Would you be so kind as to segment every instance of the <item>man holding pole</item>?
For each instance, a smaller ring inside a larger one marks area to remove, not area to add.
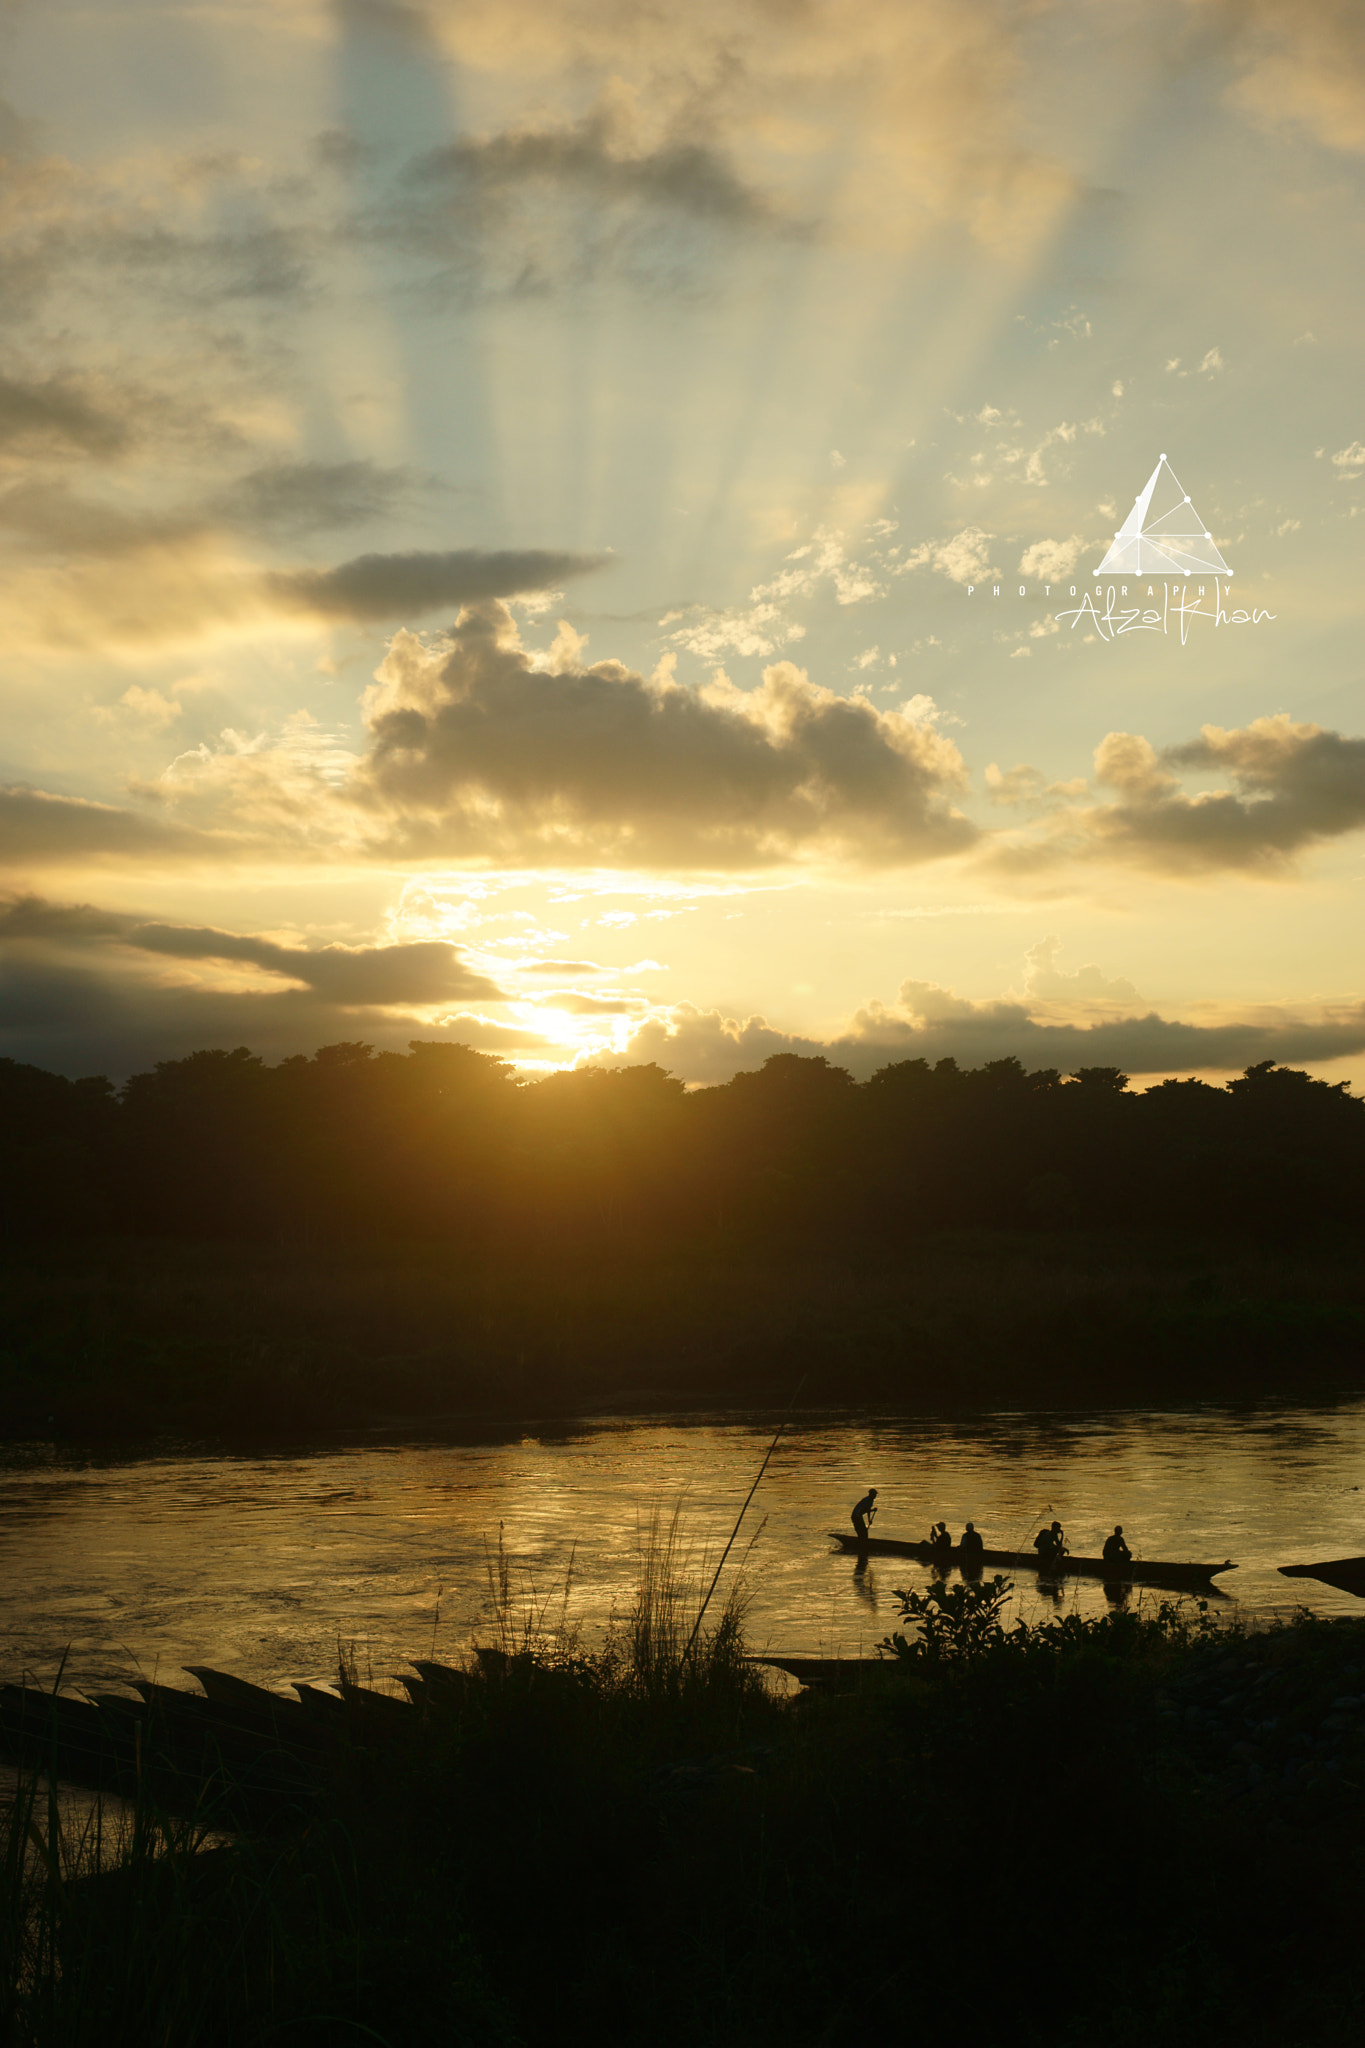
[[[852,1509],[851,1518],[857,1541],[860,1545],[866,1542],[868,1533],[868,1525],[875,1514],[876,1488],[871,1488],[868,1492]]]

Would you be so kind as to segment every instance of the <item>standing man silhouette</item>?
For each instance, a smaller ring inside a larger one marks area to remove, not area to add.
[[[868,1532],[868,1524],[876,1513],[875,1503],[877,1490],[874,1486],[851,1510],[851,1518],[856,1538],[859,1544],[866,1543]]]

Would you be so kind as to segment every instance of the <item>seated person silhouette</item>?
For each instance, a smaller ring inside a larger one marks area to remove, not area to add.
[[[928,1543],[936,1558],[946,1559],[952,1550],[952,1540],[945,1522],[940,1521],[933,1527]]]
[[[980,1568],[983,1559],[984,1545],[981,1535],[977,1532],[973,1523],[969,1521],[958,1546],[959,1562],[962,1569]]]
[[[1044,1569],[1058,1566],[1066,1553],[1064,1533],[1060,1521],[1054,1520],[1049,1529],[1040,1530],[1034,1539],[1034,1547],[1038,1554],[1039,1568]]]
[[[877,1490],[875,1486],[852,1508],[851,1517],[856,1539],[861,1544],[867,1540],[868,1524],[876,1512],[875,1505]]]
[[[1131,1562],[1131,1552],[1124,1539],[1122,1526],[1117,1524],[1112,1535],[1105,1540],[1102,1552],[1102,1560],[1106,1565],[1123,1566]]]

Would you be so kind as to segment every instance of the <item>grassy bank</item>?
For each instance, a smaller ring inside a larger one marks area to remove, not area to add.
[[[734,1611],[685,1656],[688,1611],[658,1578],[630,1625],[592,1656],[562,1638],[483,1660],[391,1742],[341,1754],[308,1827],[194,1856],[183,1832],[144,1818],[104,1876],[82,1877],[74,1844],[55,1844],[41,1796],[10,1816],[1,1988],[12,2046],[377,2041],[403,2048],[433,2039],[488,2048],[610,2040],[626,2048],[843,2042],[849,2035],[1134,2048],[1315,2047],[1358,2041],[1365,2008],[1358,1930],[1365,1901],[1365,1626],[1305,1623],[1250,1637],[1211,1631],[1196,1610],[1161,1609],[986,1637],[974,1656],[913,1651],[846,1694],[773,1700],[745,1664]]]
[[[10,1436],[140,1437],[164,1432],[269,1435],[463,1414],[486,1423],[638,1403],[686,1407],[785,1398],[804,1374],[806,1401],[925,1408],[1054,1405],[1315,1393],[1365,1384],[1365,1273],[1353,1246],[1283,1249],[1231,1240],[1113,1233],[975,1233],[921,1238],[898,1253],[823,1260],[676,1247],[668,1256],[559,1256],[537,1247],[493,1265],[435,1248],[322,1254],[244,1244],[121,1241],[30,1245],[0,1268],[0,1429]]]

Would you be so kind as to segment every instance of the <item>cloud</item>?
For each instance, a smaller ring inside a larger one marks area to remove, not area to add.
[[[547,1050],[539,1035],[506,1029],[499,1038],[490,1024],[454,1016],[433,1027],[428,1017],[385,1008],[338,1006],[310,989],[231,990],[184,982],[162,983],[146,976],[29,949],[9,948],[0,957],[0,1054],[73,1076],[103,1071],[116,1078],[204,1048],[246,1045],[271,1060],[313,1051],[320,1045],[362,1037],[382,1048],[401,1051],[414,1036],[473,1043],[472,1030],[482,1030],[485,1043]]]
[[[0,901],[0,1053],[70,1073],[110,1070],[121,1075],[159,1059],[178,1057],[204,1046],[247,1043],[268,1056],[283,1056],[360,1034],[397,1050],[418,1030],[460,1039],[475,1027],[483,1044],[551,1050],[541,1032],[453,1011],[436,1025],[406,1008],[501,1000],[498,986],[466,964],[455,947],[439,942],[351,947],[333,944],[312,949],[220,930],[155,923],[86,903],[56,903],[29,893]],[[282,986],[245,989],[232,971],[245,967],[277,977]],[[226,968],[226,977],[215,983],[198,963]],[[176,974],[173,963],[184,963],[194,971]]]
[[[1106,978],[1095,964],[1088,964],[1069,972],[1058,969],[1057,962],[1063,944],[1057,935],[1048,935],[1026,953],[1025,991],[1030,998],[1048,1001],[1081,1002],[1138,1001],[1138,991],[1127,978]]]
[[[1365,1051],[1365,1002],[1341,1005],[1308,1019],[1279,1008],[1249,1018],[1202,1025],[1166,1019],[1155,1012],[1080,1023],[1039,1021],[1027,1002],[1004,1000],[973,1002],[928,982],[906,981],[896,1007],[873,1002],[857,1013],[846,1031],[826,1041],[784,1032],[759,1015],[738,1020],[685,1002],[639,1026],[622,1051],[596,1057],[593,1063],[655,1062],[687,1082],[717,1085],[758,1066],[772,1053],[825,1056],[861,1081],[896,1061],[953,1059],[966,1068],[1013,1056],[1027,1068],[1071,1073],[1085,1066],[1110,1066],[1143,1076],[1181,1075],[1199,1071],[1238,1071],[1261,1060],[1322,1063]]]
[[[727,1082],[737,1072],[758,1068],[772,1054],[792,1052],[811,1057],[829,1051],[823,1043],[772,1028],[761,1015],[739,1020],[725,1017],[718,1011],[705,1012],[686,1002],[674,1006],[666,1018],[651,1018],[632,1034],[623,1053],[596,1056],[587,1064],[656,1063],[688,1082],[710,1084]]]
[[[956,747],[929,726],[821,688],[788,662],[767,668],[760,687],[745,693],[719,673],[699,691],[677,684],[665,670],[648,679],[613,661],[547,670],[521,647],[514,622],[503,605],[485,604],[468,609],[443,646],[430,649],[409,633],[397,635],[365,701],[372,742],[353,789],[399,857],[465,856],[727,866],[767,863],[817,851],[880,864],[920,861],[962,850],[977,834],[946,800],[965,780]]]
[[[902,574],[920,567],[928,566],[962,584],[986,579],[992,572],[989,567],[989,545],[995,536],[969,526],[945,542],[928,542],[907,554],[897,567],[896,574]]]
[[[741,180],[718,150],[689,137],[666,140],[651,148],[642,146],[630,99],[618,91],[575,124],[514,129],[482,139],[458,141],[414,159],[406,175],[413,186],[453,188],[455,194],[498,193],[536,181],[578,188],[599,204],[626,201],[667,208],[727,226],[780,225],[790,229],[795,222],[782,222],[770,200]]]
[[[1045,781],[1039,771],[1025,764],[1020,764],[1008,771],[1001,771],[997,763],[988,763],[984,776],[989,802],[1005,807],[1023,804],[1035,804],[1044,798],[1046,788]]]
[[[89,397],[74,379],[53,376],[42,380],[26,380],[0,375],[0,450],[18,449],[27,454],[111,454],[124,447],[128,431],[122,422]]]
[[[1230,93],[1232,101],[1266,128],[1300,127],[1324,145],[1352,154],[1365,153],[1365,19],[1356,0],[1196,0],[1222,27],[1239,76]]]
[[[809,541],[790,553],[776,577],[752,588],[747,606],[705,612],[701,617],[677,629],[669,636],[676,645],[709,661],[729,652],[760,659],[805,636],[806,626],[792,620],[784,608],[825,588],[831,589],[839,606],[846,607],[884,595],[884,587],[866,567],[848,557],[845,534],[834,527],[820,526]]]
[[[469,550],[364,555],[327,570],[305,570],[273,574],[265,580],[280,604],[322,618],[367,621],[407,616],[491,597],[503,597],[547,589],[565,580],[606,566],[611,556],[535,550],[490,552]]]
[[[0,943],[16,940],[56,940],[76,942],[121,937],[133,921],[125,914],[102,909],[92,905],[55,903],[34,894],[0,899]]]
[[[178,699],[167,699],[157,688],[147,688],[131,684],[118,699],[118,706],[154,729],[161,729],[175,722],[183,714],[183,707]],[[105,711],[97,714],[108,718],[111,714]]]
[[[483,974],[468,967],[454,945],[440,940],[352,947],[335,944],[311,949],[220,929],[154,922],[87,904],[62,904],[29,893],[0,899],[0,942],[49,941],[81,946],[105,940],[171,959],[245,964],[299,983],[335,1005],[431,1004],[467,1000],[501,1000],[503,992]]]
[[[270,463],[245,474],[210,499],[210,514],[228,524],[257,532],[290,534],[362,524],[385,514],[409,479],[406,470],[382,467],[366,459],[341,462]]]
[[[1332,464],[1342,471],[1346,479],[1355,479],[1365,468],[1365,445],[1357,439],[1347,447],[1334,453],[1330,459]]]
[[[561,1040],[548,1038],[527,1026],[501,1023],[476,1014],[458,1013],[441,1018],[440,1027],[447,1042],[465,1044],[477,1050],[500,1052],[511,1058],[517,1054],[546,1056],[552,1060],[563,1060],[566,1048]]]
[[[402,45],[422,49],[430,49],[434,40],[431,18],[427,8],[407,4],[402,0],[329,0],[331,11],[343,30],[390,37]]]
[[[1217,871],[1283,872],[1302,849],[1365,826],[1365,740],[1293,720],[1283,712],[1232,731],[1206,724],[1197,739],[1158,751],[1142,735],[1110,732],[1095,750],[1095,780],[1117,793],[1110,803],[1060,802],[1020,838],[998,842],[985,857],[991,865],[1021,873],[1066,861],[1115,860],[1179,876]],[[1186,793],[1180,774],[1199,770],[1221,773],[1233,788]]]
[[[641,155],[692,143],[721,156],[745,192],[763,191],[776,218],[802,213],[818,193],[828,232],[897,244],[917,240],[942,220],[963,223],[976,238],[999,248],[1028,242],[1045,230],[1074,192],[1074,179],[1059,163],[1028,147],[1017,103],[1025,46],[1035,12],[1029,0],[1006,0],[988,12],[945,8],[935,0],[866,0],[854,10],[835,0],[804,0],[801,8],[774,8],[764,0],[696,0],[683,11],[636,0],[434,0],[427,12],[435,33],[470,75],[513,76],[542,108],[557,79],[609,81],[612,94],[636,107]]]
[[[643,1010],[648,1007],[646,999],[626,995],[586,994],[571,990],[537,994],[536,1001],[539,1006],[577,1016],[617,1016]]]
[[[126,558],[141,552],[151,558],[168,548],[194,549],[207,525],[198,508],[168,512],[128,508],[82,495],[58,480],[27,476],[0,495],[0,523],[24,548],[68,561],[78,557]]]
[[[1086,543],[1083,536],[1076,534],[1065,540],[1046,539],[1036,542],[1025,551],[1020,560],[1019,573],[1026,577],[1046,582],[1062,580],[1071,573]]]
[[[517,965],[519,971],[532,973],[569,974],[598,973],[606,971],[595,962],[560,959],[521,960]]]
[[[178,959],[243,962],[304,985],[328,1002],[347,1007],[413,1003],[422,1004],[500,998],[503,992],[489,979],[464,965],[456,948],[442,942],[420,942],[380,947],[348,947],[333,945],[311,950],[208,928],[147,923],[131,925],[124,935],[127,945]]]
[[[610,555],[536,550],[490,552],[477,549],[363,555],[330,568],[260,572],[208,526],[206,512],[147,516],[80,501],[52,486],[23,486],[0,498],[0,527],[12,525],[27,544],[56,558],[13,569],[7,581],[5,623],[10,644],[59,648],[193,644],[211,636],[250,631],[282,616],[325,622],[363,623],[416,617],[438,608],[453,611],[474,597],[534,594],[609,564]]]
[[[364,461],[268,463],[177,507],[132,507],[75,492],[60,480],[29,475],[0,494],[0,525],[30,557],[10,570],[5,595],[5,626],[12,640],[67,647],[108,642],[144,644],[192,640],[223,629],[249,629],[284,614],[326,621],[398,620],[488,596],[532,595],[609,565],[610,553],[536,549],[488,551],[476,548],[361,555],[332,566],[261,571],[234,546],[232,529],[269,543],[315,530],[353,526],[382,518],[412,481],[408,472]]]
[[[232,846],[194,829],[104,804],[14,785],[0,788],[0,862],[22,867],[106,858],[175,860],[191,856],[222,857]]]

